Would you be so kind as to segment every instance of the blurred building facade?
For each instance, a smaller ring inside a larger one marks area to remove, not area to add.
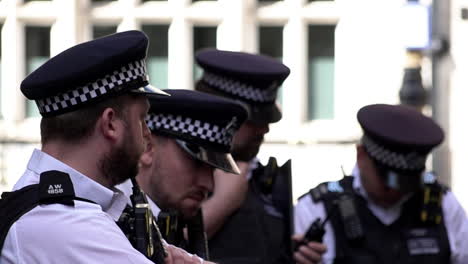
[[[32,149],[39,146],[39,116],[34,103],[27,101],[20,92],[19,85],[22,79],[50,57],[75,44],[118,31],[141,28],[150,37],[148,64],[151,82],[159,88],[193,89],[194,82],[200,75],[200,71],[194,64],[194,51],[207,47],[239,51],[258,52],[278,58],[291,68],[291,75],[282,86],[279,101],[283,110],[283,120],[272,126],[260,154],[263,162],[272,154],[282,163],[291,158],[293,162],[293,182],[295,199],[321,181],[340,179],[344,173],[350,173],[354,165],[355,155],[354,146],[361,134],[354,115],[361,106],[373,103],[398,103],[398,92],[400,88],[405,60],[405,51],[400,32],[402,27],[397,20],[403,0],[324,0],[282,0],[276,1],[254,0],[216,0],[208,1],[186,0],[48,0],[42,1],[0,0],[0,25],[1,31],[0,70],[0,191],[9,190],[23,171]],[[468,158],[468,142],[463,135],[468,135],[468,126],[463,125],[463,112],[467,106],[463,99],[468,97],[463,87],[468,84],[467,75],[461,72],[468,67],[467,52],[463,51],[468,39],[460,34],[453,33],[452,59],[459,67],[453,71],[453,81],[446,96],[451,103],[438,106],[450,111],[447,153],[451,153],[448,163],[452,170],[452,176],[443,178],[451,185],[462,202],[468,206],[468,195],[462,193],[466,171],[464,158]],[[466,32],[468,25],[461,17],[454,16],[453,31]],[[463,0],[453,0],[452,8],[458,13]]]

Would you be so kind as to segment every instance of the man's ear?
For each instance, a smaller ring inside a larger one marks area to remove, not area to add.
[[[114,109],[110,108],[106,108],[102,113],[97,123],[98,129],[100,131],[104,138],[114,141],[115,141],[119,138],[119,134],[121,134],[122,128],[122,123],[121,125],[122,120],[118,117]]]
[[[155,148],[154,140],[152,135],[150,135],[145,141],[145,149],[140,158],[140,162],[141,166],[145,166],[148,167],[152,165]]]

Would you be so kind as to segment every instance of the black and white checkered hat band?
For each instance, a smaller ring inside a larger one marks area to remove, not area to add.
[[[150,130],[163,130],[172,132],[176,134],[186,135],[210,142],[211,143],[219,144],[230,148],[233,136],[237,128],[236,117],[225,127],[223,128],[217,125],[187,117],[183,117],[179,115],[165,114],[148,114],[146,118],[146,123]]]
[[[410,170],[415,171],[424,169],[427,155],[415,152],[406,153],[404,154],[395,152],[387,149],[378,144],[367,136],[363,136],[362,143],[366,149],[369,155],[382,164],[387,166],[391,168],[402,170]]]
[[[88,101],[108,93],[117,91],[122,89],[124,84],[135,80],[139,78],[147,82],[148,79],[145,60],[141,60],[130,63],[119,70],[117,70],[101,79],[99,79],[82,87],[60,94],[50,97],[36,100],[40,113],[47,114],[64,110],[66,109]]]
[[[205,82],[209,85],[215,87],[220,90],[251,101],[262,103],[273,103],[276,99],[276,92],[278,88],[278,84],[275,80],[267,89],[263,89],[257,88],[251,85],[223,76],[215,74],[211,72],[204,72],[202,79]]]

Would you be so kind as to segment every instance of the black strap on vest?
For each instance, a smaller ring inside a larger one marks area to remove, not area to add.
[[[424,183],[422,193],[423,191],[423,197],[421,207],[420,219],[422,223],[427,224],[431,224],[436,225],[442,223],[442,203],[443,195],[448,191],[448,187],[445,186],[437,182],[436,177],[433,172],[427,172],[424,176]]]
[[[186,220],[179,211],[171,209],[173,210],[164,210],[160,212],[157,218],[157,224],[164,239],[170,244],[183,248],[189,253],[196,254],[200,257],[206,260],[210,259],[209,255],[207,235],[204,229],[203,216],[201,208],[197,211],[196,215]],[[184,227],[187,231],[188,239],[186,240],[184,236]]]
[[[185,223],[182,216],[181,217],[180,212],[174,209],[167,210],[161,210],[157,218],[157,224],[161,232],[162,237],[166,240],[167,243],[178,246],[179,247],[186,248],[186,242],[184,238],[183,228],[185,227]]]
[[[203,218],[203,214],[201,209],[199,209],[194,217],[186,220],[187,225],[188,237],[188,246],[187,248],[190,253],[198,254],[197,255],[206,260],[210,260],[208,245],[206,231],[205,233]]]
[[[75,196],[73,185],[68,174],[58,171],[53,170],[41,173],[39,184],[30,185],[16,191],[3,193],[0,200],[0,214],[2,218],[0,222],[0,253],[3,246],[4,242],[10,228],[20,217],[28,212],[38,205],[53,204],[55,203],[62,204],[69,206],[74,206],[74,200],[77,200],[92,203],[96,202]]]
[[[331,224],[335,227],[338,223],[342,223],[344,236],[339,236],[335,235],[336,245],[336,258],[341,258],[344,251],[339,246],[349,242],[351,245],[358,246],[362,243],[365,235],[365,231],[358,213],[355,202],[355,194],[353,188],[353,183],[354,177],[350,176],[345,176],[337,182],[343,189],[341,192],[332,197],[328,196],[324,199],[324,204],[328,212],[335,209],[334,208],[337,203],[338,205],[336,210],[339,210],[339,214],[335,214],[335,217],[331,217]]]

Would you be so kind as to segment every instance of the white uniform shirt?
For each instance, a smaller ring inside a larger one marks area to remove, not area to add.
[[[96,204],[80,201],[75,201],[74,207],[60,204],[41,205],[36,207],[24,215],[12,225],[7,235],[0,259],[1,264],[16,263],[20,264],[41,263],[146,263],[153,263],[133,248],[126,237],[115,223],[121,214],[129,199],[121,192],[116,190],[110,190],[56,159],[39,150],[34,150],[25,172],[13,189],[19,189],[25,186],[38,183],[42,172],[52,170],[58,170],[69,174],[74,187],[75,195],[95,202]]]
[[[448,191],[444,196],[442,203],[443,214],[451,250],[451,254],[452,264],[468,264],[468,220],[464,210],[458,202],[452,192]],[[295,232],[298,234],[304,234],[315,219],[319,218],[323,221],[326,216],[325,208],[323,202],[314,203],[310,194],[306,196],[299,200],[295,208]],[[359,170],[356,167],[353,173],[354,178],[353,183],[353,187],[356,192],[367,200],[369,209],[382,223],[389,225],[396,221],[399,217],[401,212],[403,202],[409,198],[407,196],[394,206],[386,209],[377,205],[368,199],[368,195],[362,186],[359,174]],[[325,234],[323,238],[323,242],[327,247],[327,251],[323,256],[323,264],[333,263],[336,254],[335,247],[334,231],[329,220],[325,226]]]

